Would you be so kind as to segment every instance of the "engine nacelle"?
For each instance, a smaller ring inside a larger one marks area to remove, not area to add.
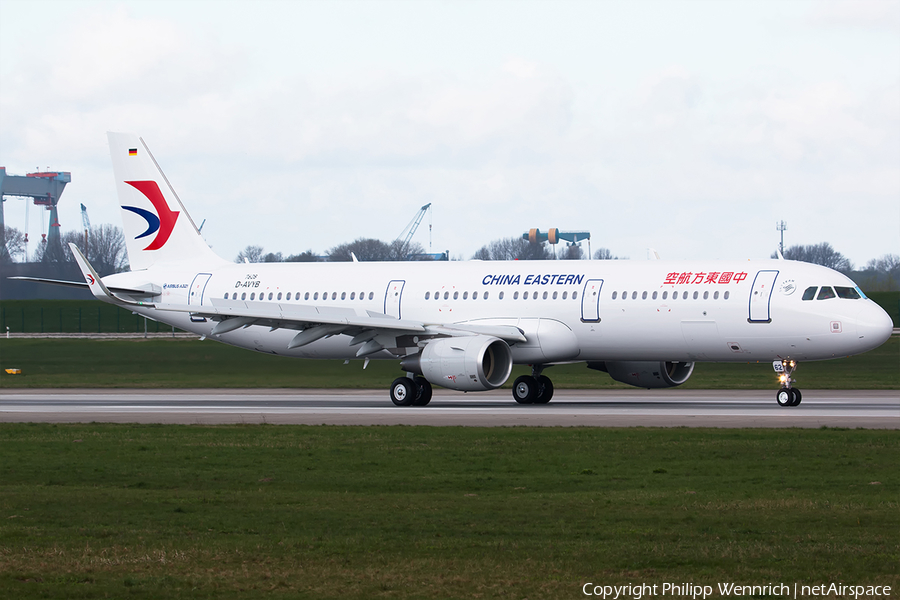
[[[460,391],[483,391],[498,388],[506,382],[512,370],[512,354],[508,345],[499,338],[481,335],[437,339],[427,343],[419,354],[405,358],[400,362],[401,369],[422,375],[432,384]]]
[[[694,362],[650,361],[608,361],[604,363],[587,363],[590,368],[607,372],[615,381],[642,388],[665,388],[677,386],[683,384],[691,376],[694,366]]]

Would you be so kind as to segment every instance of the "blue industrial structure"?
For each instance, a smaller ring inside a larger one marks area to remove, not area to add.
[[[30,173],[24,176],[7,175],[5,167],[0,167],[0,232],[4,231],[3,203],[7,196],[31,198],[36,206],[43,206],[50,211],[50,223],[48,233],[42,234],[50,246],[60,246],[60,235],[57,205],[67,183],[71,182],[71,172],[40,172]],[[9,255],[4,241],[0,249],[0,254]]]
[[[590,240],[591,236],[590,232],[584,231],[562,231],[556,228],[552,228],[546,233],[542,233],[539,229],[535,228],[523,234],[522,238],[532,243],[540,243],[547,242],[553,245],[557,245],[561,239],[570,243],[569,245],[574,245],[584,241],[588,241],[588,255],[590,258]]]

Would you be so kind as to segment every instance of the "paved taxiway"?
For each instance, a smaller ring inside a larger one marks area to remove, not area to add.
[[[201,424],[244,423],[342,424],[365,425],[567,426],[828,427],[900,428],[900,394],[897,390],[873,391],[805,390],[800,407],[783,408],[776,405],[774,391],[684,390],[629,391],[557,390],[550,405],[517,405],[507,389],[473,395],[439,390],[428,407],[393,407],[385,390],[228,390],[5,390],[0,393],[0,422],[116,422]]]

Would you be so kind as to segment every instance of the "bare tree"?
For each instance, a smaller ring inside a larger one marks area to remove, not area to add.
[[[68,231],[60,234],[61,247],[65,261],[75,261],[68,243],[74,243],[81,251],[98,273],[102,276],[125,271],[129,268],[123,230],[119,227],[107,224],[91,227],[88,234],[86,249],[84,231]]]
[[[0,233],[0,262],[19,262],[20,258],[24,258],[25,250],[24,234],[20,230],[6,225]]]
[[[584,253],[582,248],[580,244],[570,244],[567,245],[564,253],[561,257],[562,260],[580,260],[584,258]]]
[[[388,260],[402,261],[409,260],[409,257],[416,254],[423,254],[425,251],[423,246],[416,242],[411,242],[404,246],[401,240],[394,240],[390,245],[390,252],[391,258]]]
[[[480,260],[546,260],[553,259],[553,255],[541,243],[533,243],[520,237],[512,237],[496,240],[482,247],[473,255],[473,259]]]
[[[853,272],[852,277],[865,291],[897,291],[900,287],[900,256],[893,254],[886,254],[879,258],[870,260],[864,270]]]
[[[351,252],[356,256],[359,261],[383,261],[396,260],[389,245],[379,240],[371,238],[359,238],[352,242],[338,245],[328,251],[329,261],[336,262],[347,262],[352,260]]]
[[[618,260],[621,258],[613,254],[609,249],[601,247],[594,252],[593,258],[597,260]]]
[[[235,262],[240,263],[248,262],[253,263],[263,262],[264,251],[262,246],[253,245],[249,245],[237,255]]]
[[[261,262],[265,262],[269,263],[274,262],[284,262],[283,256],[281,252],[274,253],[270,252],[265,254],[262,258]]]
[[[811,245],[797,245],[787,248],[783,253],[784,259],[801,261],[821,265],[838,271],[846,274],[854,269],[851,261],[838,252],[827,242],[822,243]],[[771,258],[776,258],[777,254],[773,253]]]
[[[288,256],[285,260],[287,262],[317,262],[319,259],[317,255],[310,249],[310,250],[305,251],[298,254]]]

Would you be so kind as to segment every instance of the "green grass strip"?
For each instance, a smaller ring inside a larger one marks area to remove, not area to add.
[[[360,359],[345,365],[343,361],[292,359],[244,350],[209,340],[161,339],[113,340],[0,338],[0,369],[19,368],[24,374],[11,376],[0,370],[0,385],[5,388],[386,388],[394,378],[402,374],[397,361],[372,361],[364,371]],[[795,374],[800,389],[900,389],[900,337],[895,336],[879,348],[863,355],[828,361],[801,363]],[[759,363],[697,363],[693,375],[683,387],[692,389],[777,389],[778,384],[770,362]],[[557,388],[602,389],[634,389],[612,380],[607,374],[587,369],[583,363],[549,368],[546,372]],[[516,367],[506,386],[510,385],[517,375],[531,371],[526,367]]]
[[[2,424],[0,434],[0,598],[578,598],[583,584],[689,583],[714,585],[722,581],[756,586],[770,583],[900,585],[900,482],[900,436],[894,431],[832,430],[762,430],[244,426],[167,426]]]

